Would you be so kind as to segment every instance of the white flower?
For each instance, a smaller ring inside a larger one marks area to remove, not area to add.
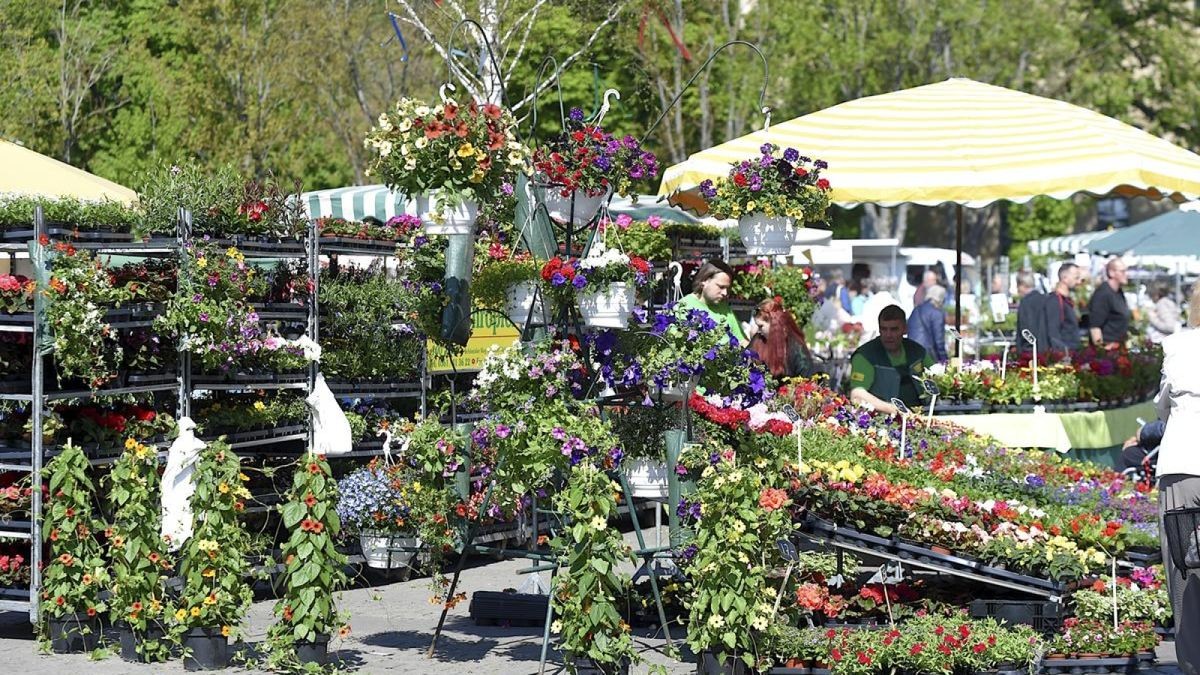
[[[725,625],[725,621],[721,615],[713,615],[709,617],[707,624],[710,628],[717,629],[721,628]]]
[[[393,144],[389,141],[384,141],[378,144],[378,146],[380,157],[385,157],[389,155],[393,148]],[[406,152],[407,146],[402,146],[402,154],[407,154]]]
[[[415,116],[424,117],[430,114],[431,110],[428,106],[424,105],[416,107],[414,111]]]
[[[393,128],[386,113],[381,113],[378,119],[378,126],[381,130],[385,131],[389,131]]]
[[[429,140],[425,137],[420,135],[414,142],[415,147],[418,149],[422,149],[428,146]]]

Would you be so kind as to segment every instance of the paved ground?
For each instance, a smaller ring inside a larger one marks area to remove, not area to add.
[[[379,583],[343,593],[342,606],[352,614],[353,635],[335,644],[344,669],[364,673],[411,673],[448,674],[478,673],[516,675],[537,674],[541,639],[541,628],[476,627],[469,618],[467,601],[450,613],[435,659],[425,657],[440,610],[428,603],[428,580],[417,579],[407,582]],[[88,675],[184,672],[180,661],[146,666],[124,662],[116,655],[89,663],[84,656],[39,655],[25,615],[0,612],[0,672],[25,673],[65,673],[86,671]],[[464,572],[461,589],[469,593],[479,590],[501,590],[519,585],[523,578],[514,573],[528,564],[524,561],[482,562]],[[695,665],[671,660],[662,655],[663,641],[646,634],[639,635],[645,662],[634,672],[645,673],[651,663],[663,664],[672,675],[694,672]],[[248,622],[249,643],[261,642],[271,619],[271,600],[255,603]],[[1168,642],[1160,650],[1160,673],[1179,673],[1174,664],[1174,645]],[[547,672],[561,671],[561,660],[552,650]]]

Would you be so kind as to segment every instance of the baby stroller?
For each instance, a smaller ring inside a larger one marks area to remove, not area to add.
[[[1133,439],[1134,443],[1127,443],[1121,452],[1122,468],[1122,474],[1132,480],[1139,482],[1153,482],[1155,477],[1158,451],[1165,429],[1166,422],[1156,420],[1148,424],[1139,418],[1140,429]]]

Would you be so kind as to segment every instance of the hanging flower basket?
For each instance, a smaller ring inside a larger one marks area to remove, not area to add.
[[[556,221],[565,223],[569,222],[576,226],[586,224],[594,218],[603,203],[607,200],[609,193],[607,189],[594,196],[590,196],[582,189],[572,191],[563,197],[563,187],[555,185],[545,185],[542,194],[542,201],[550,217]],[[572,212],[572,201],[574,201],[574,209]]]
[[[362,551],[367,566],[376,569],[397,569],[410,566],[416,555],[415,551],[395,550],[401,547],[417,548],[420,544],[420,540],[415,536],[410,534],[391,534],[376,532],[361,532],[359,538]]]
[[[678,402],[687,400],[691,392],[695,390],[698,384],[699,376],[692,376],[687,382],[681,383],[674,383],[670,386],[661,389],[660,394],[662,402]]]
[[[583,322],[587,327],[621,328],[625,327],[635,305],[635,286],[626,282],[617,282],[610,285],[607,289],[596,292],[578,294],[578,305]]]
[[[518,327],[523,327],[530,318],[535,320],[544,314],[542,298],[536,296],[537,283],[533,281],[524,281],[509,287],[507,293],[508,302],[506,312],[509,319]]]
[[[444,205],[440,202],[442,198],[437,192],[427,196],[417,197],[418,211],[426,233],[430,235],[473,235],[476,221],[478,217],[479,207],[475,201],[465,200],[454,206]]]
[[[623,462],[626,472],[630,490],[633,497],[652,499],[665,499],[668,495],[668,469],[666,463],[660,460],[654,460],[636,459]]]
[[[789,254],[796,237],[792,219],[787,217],[768,217],[759,212],[739,217],[739,233],[748,255],[755,256]]]

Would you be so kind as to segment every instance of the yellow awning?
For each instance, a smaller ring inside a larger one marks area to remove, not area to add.
[[[847,102],[761,130],[695,154],[665,171],[659,192],[686,207],[697,208],[704,204],[694,189],[702,181],[726,176],[731,163],[756,156],[762,143],[771,142],[830,164],[823,174],[831,182],[833,202],[843,205],[872,202],[887,206],[905,203],[932,205],[950,202],[977,208],[1002,199],[1023,202],[1041,194],[1061,199],[1080,192],[1188,200],[1200,196],[1200,156],[1159,138],[1101,114],[1071,104],[959,78],[933,84]]]
[[[52,197],[74,197],[80,199],[95,201],[110,200],[130,205],[138,197],[134,191],[108,180],[10,142],[0,139],[0,194],[37,195]]]

